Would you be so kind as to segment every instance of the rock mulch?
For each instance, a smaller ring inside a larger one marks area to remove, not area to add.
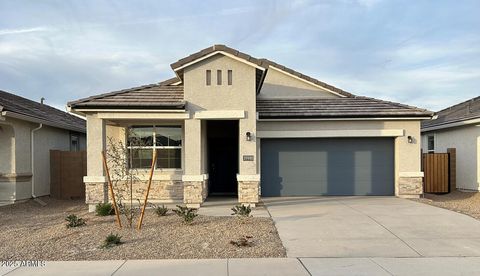
[[[444,195],[436,194],[426,194],[425,197],[426,198],[414,199],[414,201],[418,201],[424,203],[451,210],[468,215],[472,217],[480,220],[480,193],[474,192],[467,192],[455,191],[448,194],[442,194]]]
[[[127,259],[206,258],[247,258],[270,257],[285,257],[286,253],[271,218],[250,218],[246,221],[233,217],[198,216],[192,225],[185,225],[180,218],[171,212],[166,217],[159,217],[151,210],[147,210],[144,222],[144,226],[141,231],[127,228],[119,229],[114,222],[114,216],[100,217],[88,212],[87,206],[82,201],[62,201],[47,198],[47,206],[43,207],[33,201],[0,207],[0,260],[108,260]],[[109,249],[99,248],[105,238],[110,233],[119,234],[122,238],[123,244]],[[76,214],[86,220],[86,225],[74,228],[66,228],[65,217],[70,214]],[[229,243],[233,240],[237,240],[243,236],[252,236],[253,246],[249,247],[238,247]]]

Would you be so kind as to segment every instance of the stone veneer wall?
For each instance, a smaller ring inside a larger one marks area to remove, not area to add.
[[[412,197],[417,197],[423,194],[423,178],[421,177],[400,177],[399,180],[399,196]]]
[[[258,181],[238,181],[238,198],[240,203],[250,205],[254,207],[259,201],[259,188],[260,182]]]
[[[206,181],[184,181],[183,183],[184,195],[184,203],[188,206],[186,207],[195,208],[199,208],[200,206],[205,200],[208,194],[208,182]]]
[[[149,200],[154,201],[167,201],[182,200],[184,191],[182,181],[162,180],[153,180],[149,194]],[[105,202],[110,198],[110,194],[107,183],[86,183],[86,204],[96,204],[101,202]],[[142,200],[144,199],[148,183],[148,181],[137,181],[132,184],[133,195],[133,199],[136,203],[137,199]],[[119,182],[116,186],[114,182],[114,193],[123,193],[122,197],[126,200],[130,198],[129,192],[130,186],[128,183],[123,182]]]

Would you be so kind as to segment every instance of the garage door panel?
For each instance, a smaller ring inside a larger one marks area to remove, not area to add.
[[[326,195],[394,195],[394,173],[393,138],[349,138],[327,139],[321,139],[266,139],[261,141],[261,150],[262,196]]]

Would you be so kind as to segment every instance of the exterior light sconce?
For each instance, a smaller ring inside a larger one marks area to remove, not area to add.
[[[408,143],[411,143],[409,144],[413,143],[413,137],[412,136],[408,136],[407,139]]]
[[[251,141],[252,137],[250,136],[252,136],[251,132],[246,132],[246,141]]]

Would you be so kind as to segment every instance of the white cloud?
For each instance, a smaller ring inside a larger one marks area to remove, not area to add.
[[[0,35],[5,35],[22,34],[27,33],[38,32],[49,31],[50,29],[46,27],[35,27],[31,28],[26,28],[8,29],[0,29]]]

